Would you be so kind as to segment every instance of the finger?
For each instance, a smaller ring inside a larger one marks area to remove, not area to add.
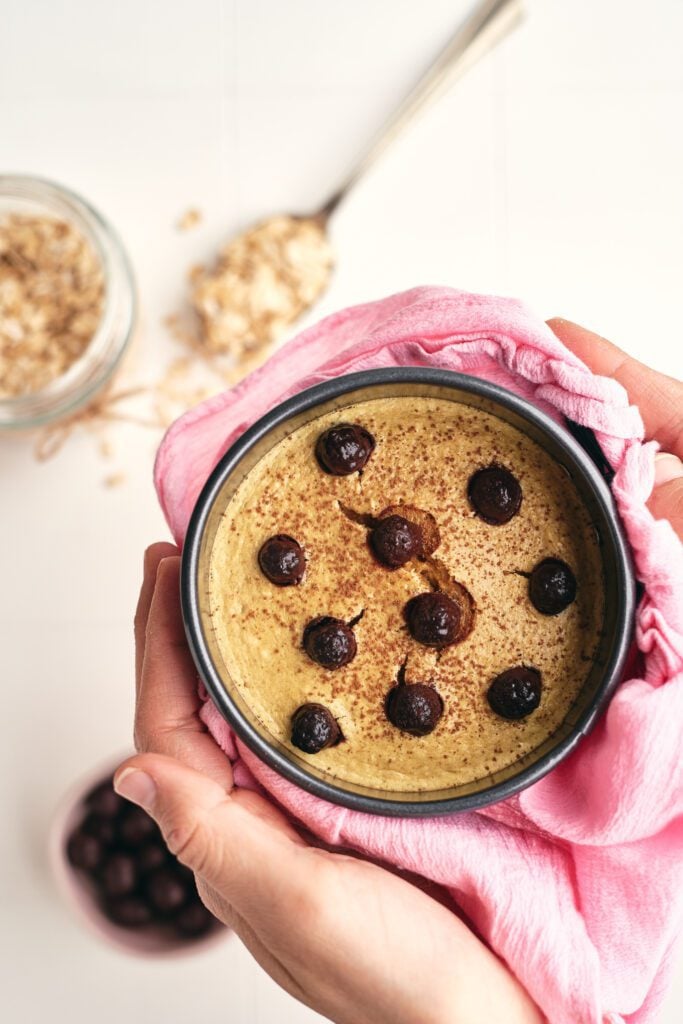
[[[683,463],[673,455],[661,453],[656,456],[655,463],[655,486],[648,503],[651,513],[658,519],[668,519],[681,540],[683,540]]]
[[[146,628],[144,657],[135,716],[135,741],[137,750],[158,752],[174,757],[199,770],[226,786],[232,786],[232,773],[230,762],[213,740],[199,716],[200,702],[197,691],[197,673],[187,645],[180,607],[179,592],[180,557],[170,556],[159,562]]]
[[[381,1011],[397,1006],[396,987],[403,989],[401,1020],[423,1019],[406,1004],[417,984],[421,992],[415,1003],[422,1008],[433,992],[423,978],[426,949],[432,958],[437,950],[457,964],[451,984],[443,987],[431,1017],[436,1019],[540,1021],[540,1017],[519,984],[489,951],[449,912],[412,887],[368,864],[360,876],[356,860],[350,874],[344,857],[333,858],[300,846],[287,834],[257,818],[239,803],[239,791],[228,794],[222,787],[169,758],[148,755],[130,759],[117,771],[114,782],[117,793],[143,807],[157,822],[170,849],[212,891],[226,901],[240,934],[271,975],[290,991],[334,1021],[369,1020],[366,1014],[351,1013],[355,1005],[366,1007],[370,999]],[[410,957],[394,971],[386,968],[395,966],[383,943],[369,944],[364,954],[358,952],[358,926],[374,907],[380,913],[379,934],[386,938],[403,919],[421,920],[422,913],[428,913],[427,938],[414,968]],[[371,894],[378,881],[383,888],[390,879],[388,894],[374,905]],[[491,1000],[482,995],[482,983],[489,983],[493,994]],[[377,1012],[372,1019],[396,1019],[392,1013]],[[353,990],[350,1000],[345,999],[347,987]]]
[[[159,563],[163,558],[179,554],[177,549],[174,545],[164,542],[158,542],[149,546],[144,553],[143,566],[143,580],[138,600],[134,618],[136,685],[136,695],[139,689],[141,672],[144,655],[146,626],[156,579],[156,575]]]
[[[632,402],[638,406],[644,421],[647,437],[657,439],[665,450],[683,458],[683,383],[652,369],[627,354],[607,340],[570,321],[554,317],[547,323],[558,338],[594,372],[617,380],[624,386]]]
[[[145,630],[145,650],[141,676],[140,703],[142,710],[153,709],[156,714],[162,707],[168,727],[181,725],[192,716],[196,707],[195,689],[196,671],[187,644],[180,606],[179,591],[180,558],[176,555],[163,559],[159,562]]]
[[[277,825],[256,815],[242,804],[237,791],[229,792],[219,783],[171,758],[148,754],[129,759],[117,771],[113,785],[120,795],[144,808],[156,821],[171,852],[205,882],[220,893],[238,913],[250,918],[260,909],[277,906],[282,897],[283,879],[300,879],[302,872],[297,856],[302,852],[302,842],[281,815]]]

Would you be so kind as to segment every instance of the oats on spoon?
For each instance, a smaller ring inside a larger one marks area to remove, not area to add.
[[[326,236],[323,218],[304,218],[283,215],[270,218],[229,242],[221,251],[214,267],[197,272],[193,279],[192,302],[201,322],[204,345],[210,353],[237,355],[274,341],[283,331],[314,303],[327,286],[333,265],[333,254]]]

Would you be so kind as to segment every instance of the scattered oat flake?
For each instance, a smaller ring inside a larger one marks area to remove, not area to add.
[[[75,226],[67,221],[40,215],[9,214],[0,219],[0,399],[33,393],[42,389],[67,371],[82,355],[94,336],[101,320],[105,290],[102,266],[91,244]]]
[[[112,450],[107,436],[102,433],[113,423],[119,422],[156,429],[165,428],[168,424],[160,418],[155,409],[150,410],[144,407],[149,404],[149,398],[155,390],[146,386],[127,387],[116,390],[111,386],[101,393],[87,406],[66,419],[44,427],[37,437],[34,452],[38,461],[46,461],[57,453],[78,427],[96,435],[99,439],[100,455],[108,458]],[[140,411],[130,408],[130,402],[144,405]]]
[[[109,489],[119,487],[125,482],[126,478],[125,474],[122,471],[117,473],[113,473],[104,478],[103,482],[105,487]]]
[[[197,208],[190,208],[181,216],[177,222],[177,229],[180,231],[187,231],[197,226],[202,221],[202,214]]]
[[[112,457],[113,453],[113,446],[111,442],[108,438],[101,438],[99,442],[98,449],[100,454],[103,458],[108,459]]]

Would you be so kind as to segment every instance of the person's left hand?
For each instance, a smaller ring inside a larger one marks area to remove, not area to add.
[[[136,747],[143,753],[126,761],[117,772],[114,786],[121,795],[145,808],[158,823],[170,850],[195,873],[200,895],[211,911],[237,933],[261,965],[291,995],[339,1024],[494,1024],[539,1024],[541,1016],[517,980],[452,911],[403,878],[355,856],[327,852],[307,844],[284,815],[258,793],[233,787],[232,767],[199,718],[196,671],[185,641],[178,596],[179,556],[170,544],[155,544],[146,552],[144,579],[136,616]]]

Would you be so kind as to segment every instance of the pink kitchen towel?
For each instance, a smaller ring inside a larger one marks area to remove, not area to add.
[[[159,498],[176,541],[181,545],[191,511],[205,480],[220,457],[247,427],[281,400],[305,388],[352,371],[401,365],[441,367],[491,380],[531,400],[556,418],[561,414],[592,429],[615,472],[612,489],[645,591],[637,610],[636,646],[627,674],[597,726],[570,757],[538,783],[509,800],[478,811],[423,820],[389,819],[344,809],[310,795],[268,769],[237,740],[209,700],[201,712],[214,737],[234,763],[236,784],[259,787],[326,843],[356,850],[444,885],[482,937],[520,979],[552,1024],[642,1024],[656,1020],[683,917],[683,778],[681,751],[683,711],[683,547],[667,522],[654,520],[645,505],[653,486],[656,443],[644,442],[641,416],[617,381],[593,375],[524,305],[514,300],[472,294],[427,286],[339,312],[300,334],[236,387],[191,410],[169,429],[158,453],[154,476]]]

